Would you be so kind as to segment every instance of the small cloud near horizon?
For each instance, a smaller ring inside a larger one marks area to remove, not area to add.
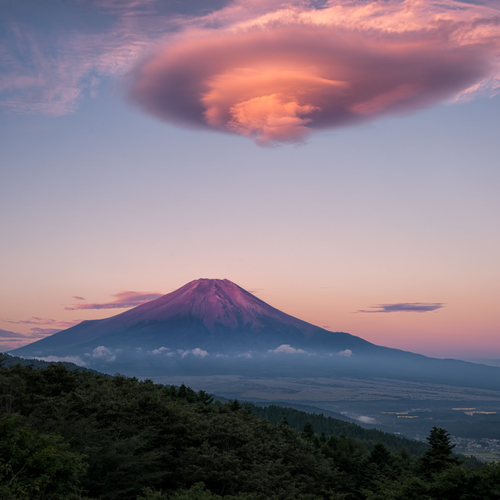
[[[65,307],[65,310],[82,310],[105,309],[109,309],[132,308],[158,298],[162,296],[162,293],[152,292],[123,291],[110,295],[115,298],[113,301],[102,303],[80,303]],[[74,296],[73,298],[76,298],[80,300],[86,300],[82,298]]]
[[[283,344],[273,350],[269,350],[268,352],[273,353],[278,353],[293,354],[298,353],[303,354],[307,354],[307,352],[301,349],[297,349],[288,344]]]
[[[181,355],[182,359],[183,358],[188,355],[191,355],[202,358],[210,354],[206,351],[199,348],[195,348],[191,350],[178,350],[178,351]]]
[[[85,353],[84,356],[87,357],[99,359],[101,361],[111,362],[116,360],[116,355],[121,352],[121,349],[114,349],[108,348],[104,346],[98,346],[90,353]]]
[[[3,330],[0,329],[0,339],[17,339],[21,338],[21,339],[25,338],[25,335],[22,334],[17,332],[14,332]]]
[[[53,334],[81,323],[84,320],[80,319],[67,321],[56,320],[51,318],[44,318],[32,316],[30,319],[24,320],[13,320],[5,319],[4,321],[11,324],[32,325],[38,325],[31,328],[30,333],[20,334],[27,342],[32,342]]]
[[[383,313],[406,312],[419,312],[417,313],[430,312],[435,311],[444,307],[444,303],[423,303],[418,302],[414,303],[405,303],[385,304],[381,304],[374,306],[367,310],[360,310],[354,312],[356,313]]]
[[[21,320],[17,321],[11,320],[3,320],[12,324],[36,324],[53,326],[49,328],[32,327],[28,333],[13,332],[0,329],[0,350],[12,350],[42,339],[48,336],[58,332],[65,328],[72,326],[74,322],[63,322],[50,319],[33,317],[28,320]],[[82,320],[77,320],[75,324],[80,322]]]
[[[350,358],[352,355],[353,351],[349,349],[345,349],[345,350],[338,352],[337,354],[341,356]]]
[[[33,327],[35,328],[31,328],[31,333],[46,336],[62,331],[62,329],[58,328],[45,328]]]

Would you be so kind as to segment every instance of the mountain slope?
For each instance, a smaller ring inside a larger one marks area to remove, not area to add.
[[[296,348],[343,350],[347,349],[368,350],[378,347],[348,333],[330,332],[279,311],[228,280],[199,279],[191,282],[171,293],[112,317],[101,320],[85,321],[73,327],[14,351],[18,355],[69,355],[82,354],[101,345],[111,348],[131,347],[145,349],[157,349],[164,346],[174,349],[193,349],[198,348],[226,354],[256,350],[276,349],[283,344],[289,344]]]
[[[110,318],[85,322],[13,351],[14,355],[26,357],[68,356],[79,357],[81,364],[110,373],[121,373],[145,377],[163,375],[207,375],[222,374],[258,376],[383,378],[462,386],[500,391],[500,368],[453,360],[439,360],[412,353],[375,345],[360,338],[347,333],[327,331],[279,311],[228,280],[199,279],[191,282],[173,292]],[[496,392],[492,397],[500,397]]]

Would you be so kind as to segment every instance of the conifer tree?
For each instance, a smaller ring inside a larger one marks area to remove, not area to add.
[[[429,476],[434,473],[438,473],[443,471],[451,465],[458,464],[460,463],[459,458],[452,455],[452,451],[455,446],[451,444],[449,433],[444,429],[434,426],[427,438],[431,447],[420,457],[420,470],[425,476]]]
[[[310,422],[308,421],[307,421],[304,426],[302,436],[307,439],[312,439],[314,435],[314,430]]]

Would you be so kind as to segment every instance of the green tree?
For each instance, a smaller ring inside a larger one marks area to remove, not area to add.
[[[45,499],[60,500],[77,499],[81,498],[81,490],[80,479],[86,471],[84,456],[69,451],[69,445],[65,443],[57,436],[40,434],[35,431],[19,416],[6,414],[0,418],[0,497],[4,500],[18,500]]]
[[[136,500],[259,500],[262,496],[251,493],[242,493],[235,495],[228,495],[223,497],[205,490],[205,485],[201,482],[194,484],[189,490],[181,490],[171,494],[162,493],[149,488],[144,489],[142,496],[138,496]]]
[[[408,476],[401,481],[385,482],[381,483],[378,490],[374,492],[367,492],[367,500],[500,500],[500,464],[489,464],[481,469],[473,471],[464,466],[448,465],[446,469],[428,479],[422,477]]]
[[[455,446],[451,444],[449,433],[444,429],[434,426],[427,438],[431,447],[420,457],[419,464],[419,470],[423,475],[428,476],[432,474],[441,472],[451,465],[456,465],[460,463],[460,460],[456,457],[452,455],[452,451]]]
[[[302,434],[302,436],[306,439],[312,439],[314,436],[314,430],[310,422],[306,420]]]

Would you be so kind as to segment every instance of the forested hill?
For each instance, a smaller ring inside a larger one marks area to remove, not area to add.
[[[399,437],[394,435],[373,429],[365,429],[355,423],[350,423],[321,414],[308,413],[288,407],[283,407],[276,405],[270,405],[266,407],[250,403],[244,403],[250,408],[252,413],[260,420],[266,419],[276,425],[285,417],[290,427],[300,432],[304,429],[305,423],[309,421],[317,435],[325,434],[327,436],[339,436],[343,435],[363,442],[369,451],[378,442],[383,443],[389,450],[396,452],[405,447],[413,456],[419,456],[425,452],[428,446],[424,443]],[[34,359],[26,359],[4,354],[4,360],[5,366],[12,366],[19,364],[24,367],[31,366],[35,368],[46,368],[55,363]],[[86,369],[68,361],[61,364],[70,370],[82,371]],[[100,373],[94,370],[88,370],[96,374]]]
[[[201,390],[197,393],[186,387],[164,386],[118,375],[113,377],[84,370],[70,370],[61,363],[38,369],[19,365],[4,366],[0,358],[0,498],[12,500],[194,500],[382,500],[499,500],[500,466],[490,464],[476,471],[458,464],[445,430],[435,428],[430,437],[432,446],[417,460],[404,447],[393,453],[381,442],[369,449],[363,441],[344,435],[317,435],[311,423],[306,423],[302,433],[295,430],[283,419],[276,425],[267,420],[260,420],[236,400],[223,405]]]
[[[357,421],[341,413],[335,412],[329,410],[321,409],[317,407],[293,402],[289,401],[288,402],[280,401],[250,401],[257,406],[265,407],[270,405],[277,406],[287,408],[292,408],[298,411],[303,412],[309,414],[322,414],[325,416],[329,416],[335,419],[357,424]]]
[[[25,367],[27,366],[31,366],[34,368],[46,368],[56,363],[53,361],[47,361],[39,359],[33,358],[24,358],[16,356],[11,355],[6,353],[0,353],[0,355],[3,359],[4,366],[13,366],[18,364]],[[85,370],[90,371],[94,373],[100,373],[95,370],[90,369],[82,367],[76,364],[69,362],[57,362],[68,368],[66,369],[80,371]]]
[[[405,447],[413,456],[421,456],[428,448],[428,444],[400,437],[374,429],[365,429],[356,424],[342,421],[322,414],[311,414],[302,412],[295,409],[272,405],[265,407],[253,405],[249,405],[253,414],[260,419],[268,419],[271,423],[278,424],[284,417],[291,427],[299,431],[303,431],[306,421],[310,423],[315,433],[319,435],[332,436],[339,436],[343,435],[363,442],[368,450],[372,450],[376,443],[382,443],[391,451],[396,452]]]

